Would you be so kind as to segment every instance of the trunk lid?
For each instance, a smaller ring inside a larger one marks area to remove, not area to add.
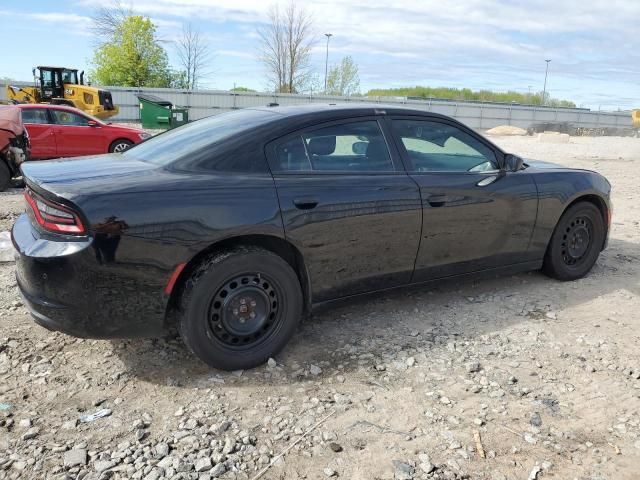
[[[25,162],[21,168],[25,181],[30,187],[45,193],[50,192],[57,196],[64,197],[70,199],[88,194],[94,195],[108,193],[116,190],[140,189],[151,180],[155,179],[162,174],[156,165],[137,160],[117,154],[108,154],[67,159]]]

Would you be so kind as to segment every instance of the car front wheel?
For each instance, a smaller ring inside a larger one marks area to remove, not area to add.
[[[212,367],[224,370],[235,370],[252,368],[262,364],[281,350],[292,336],[301,318],[303,301],[300,284],[297,275],[287,262],[273,252],[253,247],[243,247],[211,256],[195,269],[186,282],[181,298],[179,328],[183,340],[196,356]]]
[[[134,143],[130,141],[125,139],[121,139],[115,141],[110,145],[109,150],[110,153],[121,153],[125,151],[130,148],[133,144]]]
[[[548,246],[543,265],[543,271],[548,275],[554,278],[565,281],[578,279],[584,276],[591,270],[597,259],[604,243],[605,231],[604,221],[600,210],[590,202],[579,202],[570,207],[561,217],[555,229]]]

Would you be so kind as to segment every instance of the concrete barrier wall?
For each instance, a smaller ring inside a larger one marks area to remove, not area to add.
[[[592,128],[631,128],[630,111],[604,112],[572,108],[560,108],[520,105],[450,101],[444,100],[403,100],[390,97],[336,97],[338,96],[256,93],[234,93],[226,91],[200,90],[183,90],[159,88],[144,88],[106,87],[112,92],[114,103],[120,107],[119,115],[111,119],[115,121],[139,121],[139,109],[136,93],[145,93],[158,96],[178,106],[188,107],[191,121],[239,108],[263,106],[273,102],[283,106],[311,103],[353,103],[372,102],[393,105],[405,105],[412,108],[444,114],[455,118],[473,128],[479,130],[487,129],[500,125],[514,125],[525,129],[535,124],[543,122],[571,122],[575,127]],[[4,85],[0,92],[0,100],[7,100]],[[15,85],[28,85],[23,82]]]

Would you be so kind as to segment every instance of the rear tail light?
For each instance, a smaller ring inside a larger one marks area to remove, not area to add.
[[[29,189],[25,189],[25,198],[32,210],[36,221],[41,227],[50,232],[80,235],[87,232],[78,214],[68,207],[43,198]]]

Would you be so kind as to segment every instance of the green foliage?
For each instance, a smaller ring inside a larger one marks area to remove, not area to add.
[[[333,66],[329,71],[327,78],[327,94],[331,95],[348,96],[358,93],[360,85],[358,67],[353,60],[351,56],[345,56],[338,65]]]
[[[256,92],[256,90],[241,86],[237,86],[239,87],[235,87],[229,91],[236,92]]]
[[[439,87],[436,88],[430,87],[414,86],[416,87],[409,87],[385,89],[374,89],[367,92],[367,96],[392,96],[422,98],[445,99],[465,101],[479,101],[509,103],[513,102],[523,104],[542,105],[542,92],[529,94],[512,91],[504,92],[495,92],[488,90],[473,91],[467,88],[459,89],[455,88]],[[548,92],[547,97],[546,105],[554,107],[576,107],[575,103],[571,101],[548,98]]]
[[[115,29],[110,39],[96,48],[94,55],[91,76],[97,84],[117,86],[154,87],[167,87],[174,86],[181,80],[169,69],[168,56],[156,37],[156,26],[147,18],[135,15],[129,15]]]

